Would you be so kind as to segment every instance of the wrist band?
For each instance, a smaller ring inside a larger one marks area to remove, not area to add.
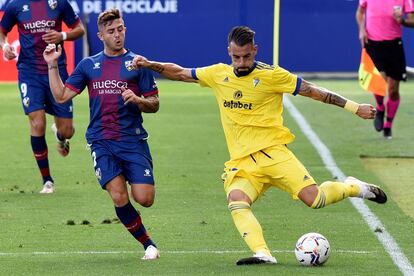
[[[347,100],[345,104],[344,109],[355,114],[357,113],[359,106],[359,104],[350,100]]]
[[[67,33],[65,32],[61,32],[62,36],[62,40],[65,41],[67,38]]]

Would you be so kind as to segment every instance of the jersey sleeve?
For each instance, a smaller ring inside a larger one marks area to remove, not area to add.
[[[199,84],[204,87],[213,87],[215,83],[214,78],[215,73],[219,65],[220,64],[216,64],[210,66],[197,68],[193,68],[191,72],[192,72],[192,77],[196,80],[198,80]]]
[[[274,92],[279,93],[289,93],[295,95],[298,93],[301,85],[301,78],[280,67],[276,67],[273,71],[272,78],[272,85]]]
[[[11,3],[9,3],[6,7],[5,11],[1,20],[0,27],[0,29],[5,35],[12,30],[13,26],[17,23],[17,19],[15,6]]]
[[[63,21],[69,28],[73,28],[80,22],[80,18],[79,17],[75,12],[69,2],[70,1],[64,0],[63,8],[62,11],[62,15]]]
[[[87,84],[88,80],[88,78],[86,72],[86,67],[88,64],[88,62],[93,62],[86,59],[84,59],[77,65],[73,72],[66,81],[65,86],[79,94],[84,90]]]
[[[140,72],[138,80],[138,84],[141,94],[145,97],[158,94],[158,90],[155,79],[152,73],[153,72],[146,68],[142,68]]]

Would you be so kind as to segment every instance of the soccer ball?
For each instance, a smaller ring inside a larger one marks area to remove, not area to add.
[[[330,253],[330,245],[327,239],[322,235],[318,233],[307,233],[300,237],[296,243],[295,252],[296,258],[299,262],[301,264],[305,266],[316,266],[321,265],[326,262],[329,257]]]

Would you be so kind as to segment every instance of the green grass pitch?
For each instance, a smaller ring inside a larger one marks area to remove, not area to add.
[[[57,193],[50,195],[40,195],[41,180],[30,146],[28,121],[23,113],[16,84],[0,84],[0,275],[397,275],[401,274],[378,240],[348,200],[321,210],[312,210],[283,192],[273,189],[254,205],[253,210],[262,225],[267,243],[280,263],[274,266],[237,267],[234,262],[251,254],[235,229],[228,211],[220,177],[224,163],[228,156],[215,99],[209,89],[203,89],[194,84],[159,81],[161,108],[157,114],[144,114],[144,125],[150,133],[150,145],[154,161],[157,192],[156,201],[153,207],[145,209],[135,204],[142,214],[144,223],[161,250],[161,260],[146,262],[141,260],[143,249],[116,220],[112,203],[106,192],[101,190],[95,178],[90,153],[85,148],[86,142],[84,136],[89,117],[88,100],[86,91],[74,101],[74,118],[76,133],[71,142],[71,154],[65,159],[58,155],[50,128],[52,118],[48,116],[48,140],[51,171],[56,183]],[[360,155],[381,157],[392,156],[414,156],[414,84],[402,84],[402,98],[395,125],[393,141],[386,141],[372,129],[372,121],[365,121],[339,108],[322,104],[300,96],[291,99],[331,151],[338,166],[345,173],[383,186],[390,196],[388,204],[381,206],[370,202],[366,203],[380,219],[413,265],[414,263],[414,225],[413,214],[404,213],[392,195],[394,187],[392,181],[385,183],[375,173],[364,167]],[[329,239],[333,252],[325,266],[316,268],[302,267],[296,261],[293,250],[297,238],[307,232],[319,232]],[[296,140],[290,147],[319,183],[332,178],[316,152],[290,116],[285,111],[285,123],[296,136]],[[356,101],[373,103],[373,97],[359,88],[356,81],[314,81]],[[412,192],[414,185],[406,185]]]

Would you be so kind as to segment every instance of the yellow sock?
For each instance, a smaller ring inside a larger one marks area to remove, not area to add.
[[[356,197],[360,193],[360,189],[358,185],[347,184],[340,182],[336,182],[326,181],[319,186],[319,192],[314,202],[311,207],[315,209],[322,208],[328,205],[335,203],[344,199],[348,197]]]
[[[234,222],[240,234],[243,238],[246,243],[253,252],[256,253],[260,251],[270,256],[271,255],[263,236],[263,232],[261,227],[259,223],[253,214],[251,210],[250,206],[247,202],[241,201],[236,201],[229,203],[228,207],[231,213]]]

